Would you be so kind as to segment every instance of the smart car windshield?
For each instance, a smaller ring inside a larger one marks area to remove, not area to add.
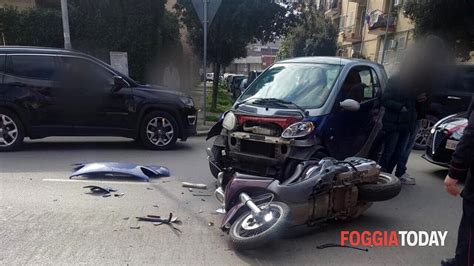
[[[320,108],[324,103],[329,95],[341,68],[339,65],[323,64],[293,63],[283,63],[274,65],[273,67],[264,73],[246,90],[239,100],[239,102],[251,102],[252,99],[271,98],[282,100],[296,104],[304,108]]]

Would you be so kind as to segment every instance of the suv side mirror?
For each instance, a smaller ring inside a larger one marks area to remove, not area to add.
[[[360,108],[360,103],[352,99],[347,99],[341,102],[340,103],[340,107],[345,110],[350,111],[358,111]]]
[[[114,76],[113,78],[113,82],[114,82],[112,90],[113,92],[117,92],[123,88],[129,86],[128,82],[124,80],[121,76]]]

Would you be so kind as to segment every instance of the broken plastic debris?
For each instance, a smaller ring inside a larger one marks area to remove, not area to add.
[[[91,190],[91,192],[96,193],[100,193],[107,194],[113,192],[117,192],[118,190],[111,187],[104,187],[89,185],[91,186],[85,186],[82,188],[87,188]]]
[[[199,184],[186,182],[182,182],[182,186],[188,188],[205,189],[207,189],[207,185],[203,184]]]
[[[131,163],[103,162],[98,162],[96,163],[84,163],[74,164],[74,173],[70,177],[70,179],[78,176],[93,177],[116,176],[130,176],[135,177],[148,182],[150,178],[165,177],[170,176],[170,172],[168,168],[160,166],[143,166]]]
[[[168,225],[173,229],[178,232],[181,233],[181,230],[175,227],[174,224],[181,224],[181,222],[177,217],[173,217],[173,215],[174,214],[170,213],[168,218],[166,219],[161,218],[160,216],[154,215],[148,215],[145,217],[137,217],[135,218],[139,221],[142,221],[151,222],[156,226],[164,224]]]
[[[136,225],[137,226],[130,226],[130,229],[140,229],[140,226]]]

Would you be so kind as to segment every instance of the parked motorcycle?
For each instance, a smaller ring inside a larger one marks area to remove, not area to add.
[[[226,213],[221,226],[222,230],[229,233],[233,246],[239,250],[257,248],[279,237],[289,228],[302,225],[309,226],[315,226],[329,220],[348,220],[358,217],[371,206],[372,202],[389,200],[398,195],[401,189],[401,184],[398,178],[380,171],[380,167],[372,160],[356,157],[350,157],[343,161],[338,161],[331,158],[325,158],[319,161],[306,161],[298,165],[294,174],[283,182],[272,178],[235,173],[227,183],[225,191],[220,186],[215,193],[217,199],[221,202]],[[218,182],[222,182],[225,172],[220,172]]]

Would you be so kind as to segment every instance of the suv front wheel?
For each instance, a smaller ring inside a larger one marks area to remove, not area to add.
[[[169,114],[165,112],[159,111],[153,111],[145,116],[141,124],[140,131],[140,138],[142,142],[147,148],[157,150],[164,150],[168,149],[173,146],[176,142],[178,137],[178,125],[175,119]]]
[[[21,122],[17,116],[13,113],[6,109],[0,108],[0,152],[5,152],[18,150],[21,146],[23,142],[24,136],[24,131]]]

